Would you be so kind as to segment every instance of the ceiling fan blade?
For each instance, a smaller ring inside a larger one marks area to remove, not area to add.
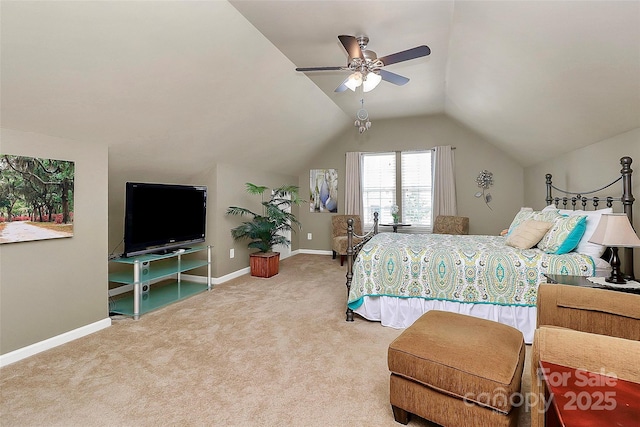
[[[385,66],[388,65],[413,59],[429,55],[431,51],[429,47],[425,45],[423,45],[414,48],[388,55],[379,59]]]
[[[387,81],[393,84],[401,86],[409,82],[409,78],[404,77],[400,75],[381,69],[379,73],[383,80]]]
[[[337,66],[335,67],[302,67],[296,68],[296,71],[304,72],[315,71],[338,71],[346,69],[344,68],[346,67]]]
[[[337,36],[347,52],[349,56],[349,62],[355,58],[359,58],[365,60],[356,37],[347,35],[341,35]]]
[[[347,78],[336,88],[334,92],[338,93],[343,92],[349,88],[346,86],[346,82],[350,79],[348,78]]]

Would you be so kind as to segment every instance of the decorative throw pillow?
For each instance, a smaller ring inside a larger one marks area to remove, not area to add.
[[[534,211],[530,208],[522,208],[516,215],[509,228],[507,235],[511,233],[516,227],[526,220],[531,219],[538,221],[547,222],[553,222],[557,218],[562,217],[558,210],[538,211]]]
[[[530,219],[533,214],[533,209],[529,207],[522,207],[516,215],[513,220],[508,229],[509,230],[507,234],[509,234],[519,225],[526,220]]]
[[[551,222],[537,221],[529,218],[517,226],[508,236],[505,242],[506,245],[522,249],[529,249],[533,247],[537,244],[553,225]]]
[[[574,249],[575,252],[590,256],[595,259],[600,258],[605,251],[606,247],[598,244],[592,243],[588,241],[593,234],[600,220],[602,214],[608,214],[614,212],[611,207],[592,211],[560,209],[559,213],[563,215],[573,216],[578,215],[582,215],[586,216],[586,229],[578,244]],[[554,210],[559,209],[553,205],[551,205],[544,208],[543,211]]]
[[[552,227],[544,236],[538,244],[538,248],[549,254],[564,254],[572,251],[578,244],[585,232],[586,228],[586,216],[580,215],[565,216],[555,219]]]
[[[555,210],[539,211],[535,211],[533,214],[532,219],[534,219],[538,221],[551,222],[553,223],[556,219],[563,217],[563,216],[557,209]]]

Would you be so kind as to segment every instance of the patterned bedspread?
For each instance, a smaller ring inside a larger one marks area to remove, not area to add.
[[[549,255],[538,249],[523,250],[504,245],[505,238],[500,236],[380,233],[374,236],[362,249],[354,262],[353,277],[347,305],[352,309],[356,309],[361,305],[363,296],[392,296],[404,298],[419,298],[445,300],[457,302],[526,306],[535,306],[538,284],[546,281],[543,273],[592,276],[596,268],[591,257],[573,252],[562,255]]]

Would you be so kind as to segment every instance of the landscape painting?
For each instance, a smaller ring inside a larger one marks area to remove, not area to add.
[[[337,199],[338,185],[338,175],[336,169],[314,169],[310,171],[310,212],[321,212],[336,213],[338,209]]]
[[[49,239],[73,237],[74,185],[74,162],[69,161],[0,154],[0,244]]]

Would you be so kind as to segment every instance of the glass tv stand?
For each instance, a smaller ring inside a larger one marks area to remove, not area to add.
[[[110,313],[132,316],[136,321],[143,314],[204,291],[211,290],[212,285],[211,270],[211,262],[212,246],[196,246],[189,248],[179,249],[167,254],[148,254],[132,257],[114,259],[110,262],[131,265],[131,270],[109,273],[109,281],[120,284],[133,286],[133,292],[128,292],[115,298],[110,304]],[[199,267],[207,266],[207,274],[206,283],[182,280],[182,273]],[[207,250],[207,260],[197,259],[185,255]]]

